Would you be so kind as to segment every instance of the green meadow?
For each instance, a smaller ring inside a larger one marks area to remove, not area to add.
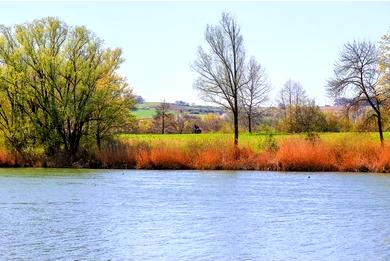
[[[124,140],[142,142],[146,142],[151,144],[158,143],[171,144],[169,143],[183,144],[187,144],[191,142],[206,143],[233,141],[233,133],[205,133],[203,134],[122,134],[118,135],[119,140]],[[279,142],[287,138],[307,138],[309,139],[313,137],[307,134],[270,133],[262,132],[250,134],[248,133],[240,133],[239,140],[239,146],[247,146],[257,150],[257,149],[262,148],[265,142],[269,142],[272,139]],[[343,132],[333,133],[327,132],[325,133],[316,133],[315,136],[326,142],[346,140],[367,141],[379,141],[378,133],[374,132]],[[390,132],[384,132],[385,141],[390,139]]]

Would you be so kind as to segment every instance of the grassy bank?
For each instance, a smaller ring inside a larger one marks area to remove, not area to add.
[[[390,144],[381,147],[375,133],[325,133],[318,135],[304,135],[298,134],[294,135],[282,134],[271,135],[265,134],[251,135],[245,134],[240,136],[240,146],[236,149],[232,143],[232,134],[204,134],[198,135],[194,134],[178,135],[119,135],[116,140],[105,145],[101,151],[92,151],[87,159],[74,166],[82,167],[103,168],[171,169],[195,169],[212,170],[216,169],[294,171],[344,171],[375,172],[390,173]],[[4,166],[11,166],[15,164],[14,157],[4,150],[0,150],[0,164]],[[386,137],[390,139],[390,133],[386,133]]]
[[[212,144],[220,142],[224,143],[228,143],[232,141],[234,137],[233,134],[227,133],[208,133],[204,134],[128,134],[117,135],[117,138],[122,141],[132,143],[141,142],[149,144],[152,146],[159,143],[167,144],[174,143],[178,146],[183,147],[190,143]],[[256,133],[252,134],[244,133],[240,133],[239,141],[240,147],[244,147],[249,148],[255,151],[259,151],[263,150],[265,145],[270,142],[270,139],[278,143],[288,139],[310,139],[307,134],[270,133]],[[358,142],[371,142],[374,144],[379,144],[379,137],[377,133],[370,132],[364,133],[349,132],[339,133],[332,133],[329,132],[325,133],[314,134],[319,140],[325,142],[337,142],[342,143],[349,140],[353,143]],[[384,134],[385,140],[390,141],[390,132],[385,132]]]
[[[360,134],[356,133],[326,133],[316,136],[279,134],[274,136],[266,135],[241,135],[239,148],[235,149],[231,142],[232,134],[175,135],[121,135],[119,144],[107,148],[96,154],[97,161],[101,163],[101,167],[134,167],[142,169],[218,169],[251,170],[300,171],[347,171],[380,172],[386,173],[390,172],[390,146],[386,144],[384,148],[380,146],[375,133]]]

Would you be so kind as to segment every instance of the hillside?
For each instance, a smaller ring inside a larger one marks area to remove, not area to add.
[[[187,103],[181,102],[175,103],[169,103],[170,109],[172,113],[179,111],[192,115],[196,115],[198,116],[207,114],[211,113],[220,115],[224,114],[224,110],[222,108],[214,106],[207,106],[192,104],[191,105]],[[133,112],[138,119],[144,119],[153,118],[154,115],[156,115],[156,107],[162,103],[159,102],[146,102],[142,103],[136,104],[135,108]]]

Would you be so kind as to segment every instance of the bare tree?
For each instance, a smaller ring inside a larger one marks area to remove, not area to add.
[[[238,145],[238,128],[239,98],[240,90],[244,84],[244,71],[245,53],[243,43],[243,38],[240,33],[240,29],[235,19],[229,14],[223,13],[219,26],[208,25],[205,34],[206,41],[209,47],[207,52],[199,46],[197,59],[192,66],[193,70],[199,74],[199,78],[195,82],[194,87],[200,91],[204,100],[216,103],[231,111],[233,115],[234,127],[234,144]]]
[[[176,110],[175,114],[173,116],[172,114],[171,126],[175,132],[175,133],[182,134],[184,131],[186,126],[190,119],[190,117],[188,113],[183,111],[184,110]]]
[[[256,61],[252,56],[249,62],[248,69],[247,81],[240,90],[240,99],[248,124],[248,129],[249,133],[252,133],[252,124],[253,118],[258,110],[260,105],[264,103],[268,99],[268,95],[270,91],[270,85],[267,76],[263,67]]]
[[[288,131],[293,131],[294,127],[294,122],[296,122],[299,117],[299,111],[298,107],[302,106],[309,102],[308,98],[305,91],[300,83],[300,82],[290,79],[284,83],[284,87],[280,90],[279,97],[279,105],[284,112],[284,117],[288,126]]]
[[[300,83],[301,82],[294,81],[290,78],[289,80],[285,82],[284,87],[280,90],[279,97],[279,105],[285,110],[285,114],[289,113],[288,112],[288,108],[290,107],[304,104],[307,100],[307,96],[305,91]]]
[[[360,107],[363,103],[368,103],[372,109],[372,114],[368,117],[375,117],[377,121],[377,125],[381,144],[383,145],[384,139],[383,135],[382,106],[389,97],[386,93],[384,89],[380,88],[379,81],[381,77],[381,73],[379,67],[378,51],[374,43],[363,41],[359,42],[354,40],[354,42],[345,44],[342,52],[338,61],[335,65],[334,73],[335,75],[333,79],[328,80],[327,88],[329,93],[335,97],[339,97],[345,94],[351,95],[350,103],[347,105],[350,107]]]
[[[170,116],[171,118],[171,113],[169,112],[170,108],[170,104],[164,100],[157,106],[156,107],[156,115],[154,118],[156,125],[157,125],[162,129],[160,129],[161,134],[164,134],[166,130],[167,125],[167,121]]]

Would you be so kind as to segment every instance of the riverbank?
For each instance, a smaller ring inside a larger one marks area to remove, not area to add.
[[[102,149],[91,152],[84,160],[77,161],[70,167],[87,168],[156,169],[186,169],[209,170],[257,170],[280,171],[326,171],[390,173],[390,145],[386,144],[382,147],[376,142],[370,139],[364,139],[360,137],[342,136],[331,138],[322,138],[314,134],[313,136],[296,136],[277,138],[270,136],[264,136],[255,147],[251,144],[240,145],[237,149],[229,140],[216,139],[202,140],[164,140],[154,139],[149,141],[142,139],[118,139],[106,144]],[[0,165],[8,167],[17,166],[24,166],[22,162],[15,162],[14,157],[3,150],[0,154]],[[59,163],[47,162],[37,160],[34,166],[65,167]]]

